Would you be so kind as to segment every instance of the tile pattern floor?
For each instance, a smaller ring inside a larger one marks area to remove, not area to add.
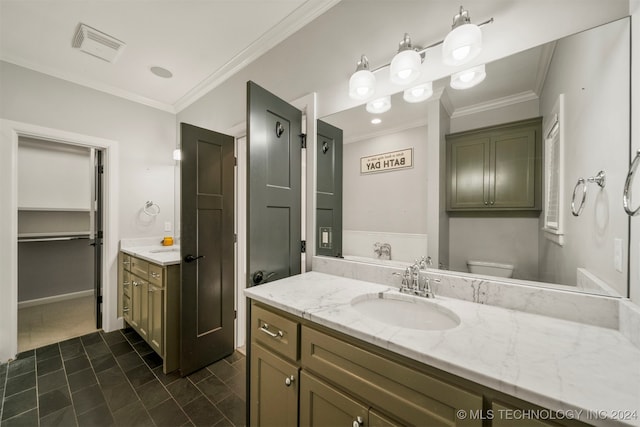
[[[0,365],[0,393],[2,404],[0,411],[0,423],[3,427],[22,426],[172,426],[245,426],[245,384],[246,372],[245,357],[238,352],[182,379],[177,373],[163,374],[161,360],[132,328],[109,333],[98,332],[20,353],[14,361]]]

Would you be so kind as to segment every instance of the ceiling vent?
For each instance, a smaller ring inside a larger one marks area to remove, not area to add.
[[[111,63],[115,62],[119,55],[124,49],[126,45],[121,41],[107,34],[97,30],[84,24],[80,23],[73,39],[72,46],[79,49],[84,52]]]

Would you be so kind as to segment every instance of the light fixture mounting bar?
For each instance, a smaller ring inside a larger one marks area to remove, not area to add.
[[[429,45],[418,50],[417,51],[421,56],[425,54],[427,50],[431,49],[444,43],[444,39],[436,42]],[[375,68],[370,68],[371,73],[375,73],[390,66],[390,62],[379,66]],[[481,27],[494,22],[494,18],[493,17],[483,22],[476,25],[479,27]]]

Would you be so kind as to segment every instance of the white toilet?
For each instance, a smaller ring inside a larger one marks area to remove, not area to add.
[[[491,262],[468,260],[467,263],[468,270],[470,273],[507,278],[511,278],[513,275],[514,266],[510,264],[507,264]]]

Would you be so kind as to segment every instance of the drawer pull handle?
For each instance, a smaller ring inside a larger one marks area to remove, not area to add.
[[[160,276],[160,274],[159,273],[151,272],[151,276],[154,278],[159,278]]]
[[[136,281],[131,282],[133,283],[134,287],[137,287],[141,284]]]
[[[123,284],[123,286],[129,286],[131,283],[128,281],[124,281]]]
[[[363,426],[364,422],[363,418],[361,416],[357,416],[355,420],[353,422],[352,426],[355,427],[359,427]]]
[[[268,324],[264,323],[260,328],[260,330],[268,335],[273,338],[280,338],[284,335],[282,331],[280,330],[279,329],[277,333],[272,332],[268,330],[269,328]]]
[[[132,263],[129,261],[123,261],[123,265],[126,265],[128,266]]]
[[[291,376],[286,378],[285,381],[285,385],[288,387],[290,387],[293,383],[295,380],[295,378],[292,374]]]
[[[123,313],[127,313],[129,312],[129,308],[127,307],[125,308],[123,308]]]

